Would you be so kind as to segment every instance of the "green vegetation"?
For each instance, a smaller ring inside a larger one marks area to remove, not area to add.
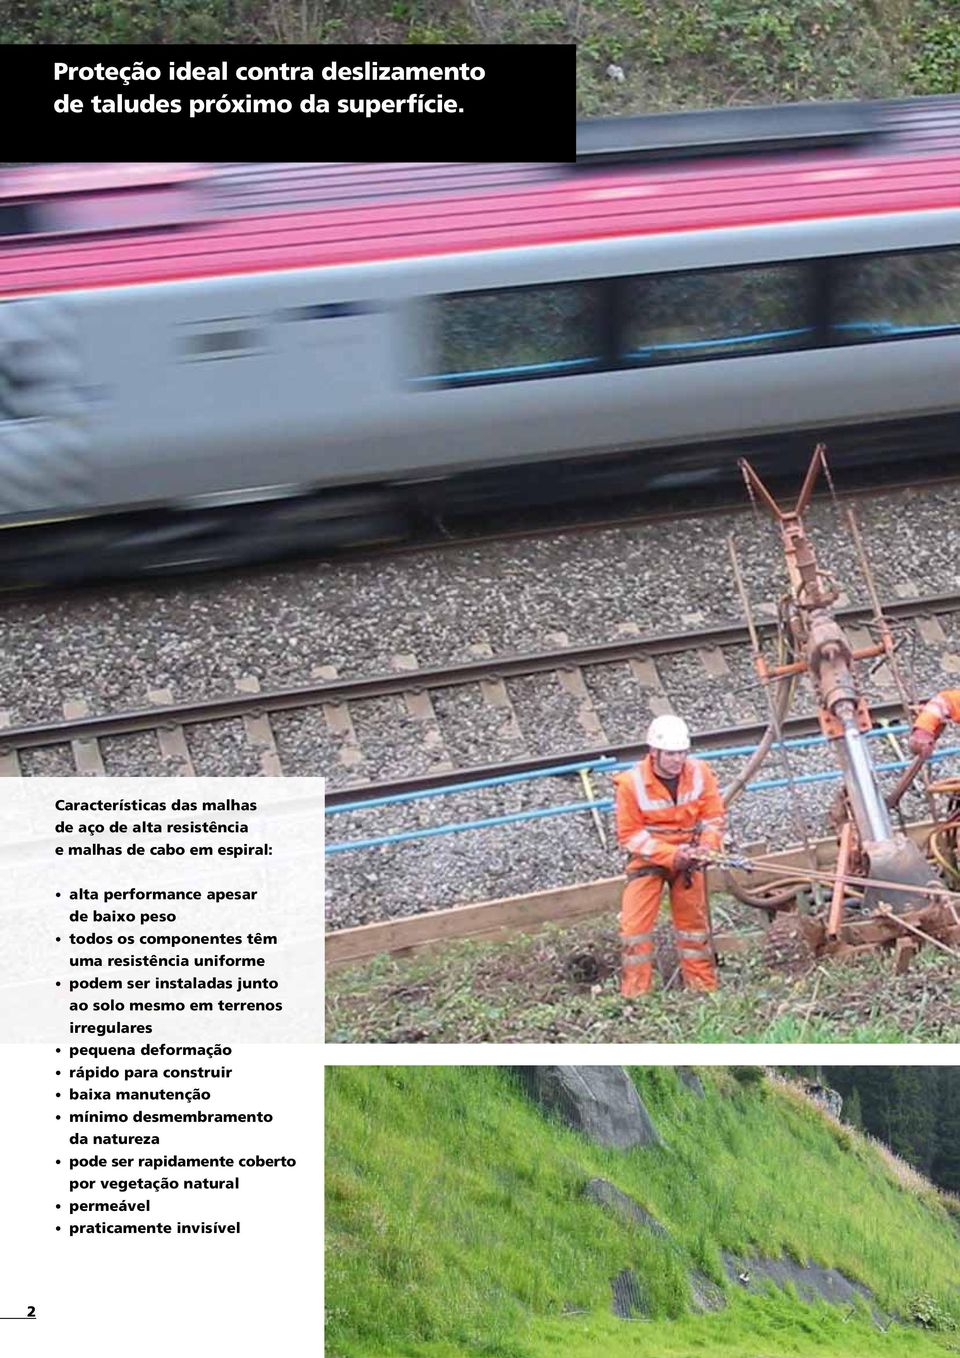
[[[168,0],[161,6],[150,0],[0,0],[0,43],[144,43],[157,44],[243,41],[246,27],[242,19],[243,6],[234,0]]]
[[[504,1069],[459,1067],[330,1068],[326,1072],[327,1270],[327,1354],[332,1358],[473,1358],[628,1358],[784,1358],[788,1355],[924,1356],[947,1352],[949,1334],[960,1321],[960,1298],[953,1285],[960,1263],[958,1232],[933,1188],[914,1175],[903,1176],[860,1135],[833,1122],[791,1086],[735,1079],[722,1069],[700,1071],[707,1095],[701,1100],[682,1088],[671,1068],[634,1070],[633,1077],[666,1145],[653,1149],[608,1152],[543,1117]],[[923,1316],[927,1331],[895,1324],[883,1334],[864,1305],[851,1315],[825,1304],[803,1305],[787,1290],[753,1297],[726,1281],[720,1259],[724,1248],[745,1257],[760,1253],[833,1266],[869,1287],[887,1315]],[[653,1213],[669,1232],[668,1239],[628,1225],[581,1197],[584,1182],[595,1175],[607,1178]],[[631,1325],[610,1314],[610,1280],[623,1268],[633,1268],[647,1293],[652,1319]],[[692,1316],[689,1269],[698,1267],[725,1288],[728,1305],[720,1314]]]
[[[494,943],[459,943],[401,961],[382,956],[367,966],[329,975],[326,990],[328,1041],[746,1042],[955,1042],[960,1040],[960,979],[952,960],[928,948],[904,976],[893,976],[888,957],[867,958],[843,965],[826,963],[798,974],[772,970],[761,950],[725,957],[719,992],[706,996],[680,990],[658,991],[643,1001],[626,1002],[619,996],[619,942],[615,922],[591,922]],[[585,968],[598,977],[595,985],[581,980]]]
[[[150,43],[256,42],[499,43],[578,43],[578,107],[582,116],[790,100],[854,98],[960,90],[960,8],[955,0],[699,0],[168,0],[161,6],[150,0],[0,0],[0,42],[113,42]],[[623,68],[623,82],[612,81],[606,70],[612,62]]]

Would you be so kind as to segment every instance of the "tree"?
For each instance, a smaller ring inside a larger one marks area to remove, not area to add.
[[[940,1186],[952,1192],[960,1192],[960,1068],[943,1066],[939,1068],[938,1143],[932,1171],[934,1181]]]
[[[825,1069],[825,1080],[844,1096],[846,1121],[869,1132],[942,1187],[949,1188],[960,1186],[960,1070],[946,1067],[846,1067]]]
[[[843,1119],[847,1124],[859,1130],[863,1130],[863,1123],[860,1096],[858,1088],[854,1086],[851,1093],[844,1099]]]

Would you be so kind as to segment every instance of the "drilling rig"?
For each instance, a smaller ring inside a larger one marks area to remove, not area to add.
[[[873,644],[855,650],[834,614],[840,592],[830,574],[821,568],[803,518],[821,471],[827,471],[824,445],[817,445],[795,505],[783,509],[748,461],[740,465],[752,501],[770,511],[779,530],[789,587],[778,608],[779,660],[771,664],[764,655],[735,546],[730,542],[732,564],[751,639],[755,669],[767,695],[770,712],[768,730],[747,767],[727,793],[728,803],[739,793],[776,743],[783,747],[782,726],[798,681],[805,676],[815,695],[819,725],[842,775],[842,785],[829,816],[837,837],[837,864],[832,872],[822,872],[816,862],[775,891],[755,890],[729,873],[728,886],[740,900],[769,911],[797,910],[807,897],[800,885],[812,886],[813,908],[807,908],[802,930],[815,955],[841,954],[893,947],[901,971],[923,941],[959,957],[954,945],[960,942],[960,920],[955,893],[948,891],[918,842],[893,824],[892,813],[924,762],[914,759],[887,798],[883,796],[866,737],[874,723],[857,674],[862,662],[886,662],[898,685],[909,724],[909,698],[897,667],[896,640],[882,609],[854,515],[848,511],[848,522],[871,601]],[[944,831],[944,822],[934,822],[934,833]],[[759,859],[749,873],[764,872]]]

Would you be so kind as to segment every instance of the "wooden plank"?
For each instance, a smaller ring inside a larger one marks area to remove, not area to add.
[[[631,674],[645,692],[648,711],[652,716],[671,714],[673,709],[653,659],[645,656],[630,658],[628,663]],[[625,622],[617,625],[616,631],[619,636],[630,639],[641,637],[642,633],[639,625],[633,622]]]
[[[536,927],[559,920],[565,922],[618,909],[623,885],[622,876],[586,884],[467,905],[335,931],[326,935],[326,967],[334,969],[384,953],[401,953],[452,940]]]
[[[917,620],[918,630],[923,641],[931,646],[939,646],[946,642],[946,635],[937,617],[922,617]]]
[[[453,765],[446,750],[430,692],[414,683],[410,690],[403,693],[403,700],[408,714],[420,727],[424,749],[430,752],[433,761],[429,767],[431,773],[452,771]],[[392,667],[399,672],[415,675],[419,668],[417,657],[410,652],[391,656]]]
[[[459,939],[490,940],[519,933],[532,933],[552,923],[572,924],[582,919],[618,910],[624,880],[617,878],[574,887],[466,906],[333,932],[326,935],[326,970],[333,972],[368,960],[383,953],[399,956],[425,951]],[[752,950],[763,940],[762,930],[743,934],[721,933],[714,935],[714,944],[719,953],[732,954]]]
[[[21,777],[21,770],[18,751],[14,749],[0,755],[0,777]],[[2,734],[3,730],[13,725],[12,712],[3,708],[0,712],[0,742],[2,742]]]
[[[894,951],[894,974],[899,975],[905,974],[909,968],[910,964],[919,951],[919,943],[917,939],[901,937],[896,940]]]
[[[364,759],[354,727],[348,705],[336,699],[322,704],[322,709],[328,730],[341,741],[337,760],[346,769],[355,769],[364,763]],[[335,666],[325,665],[313,667],[311,671],[311,677],[322,680],[332,680],[338,677]]]
[[[479,679],[480,687],[484,702],[490,706],[505,713],[506,719],[501,733],[510,739],[523,743],[523,734],[505,682],[495,675]],[[486,641],[468,645],[468,652],[473,659],[494,659],[493,648]]]
[[[413,952],[456,939],[490,937],[519,931],[532,932],[550,923],[565,924],[618,909],[624,878],[616,877],[593,882],[508,898],[471,904],[326,933],[326,966],[329,971],[361,962],[383,953],[399,954]],[[806,866],[806,851],[802,846],[760,857],[761,845],[748,845],[743,851],[750,857],[778,870]],[[818,864],[833,865],[838,847],[833,838],[814,842]],[[715,891],[721,887],[722,873],[712,868],[708,872],[708,889]],[[928,824],[909,827],[909,834],[920,842],[931,828]],[[878,928],[888,941],[896,930],[878,920]],[[749,880],[757,883],[767,879],[758,873]],[[841,942],[832,946],[842,950],[852,945]],[[743,935],[719,935],[719,939]]]
[[[105,776],[105,769],[97,738],[86,736],[70,742],[77,774],[81,776]],[[89,715],[89,706],[85,700],[63,702],[63,714],[66,720],[71,721]]]
[[[261,772],[261,776],[276,777],[282,776],[283,772],[268,712],[245,714],[242,720],[247,739],[258,753]],[[260,693],[260,680],[255,676],[243,676],[236,680],[235,687],[238,692],[246,694]]]
[[[596,710],[584,677],[582,668],[577,664],[563,665],[557,670],[557,677],[561,686],[577,705],[577,718],[580,725],[590,740],[606,745],[610,744]],[[559,648],[569,646],[569,635],[564,632],[550,632],[545,636],[548,643]]]
[[[855,945],[838,942],[828,945],[824,952],[824,956],[829,957],[832,962],[842,962],[870,955],[877,956],[880,945],[875,943]]]
[[[889,942],[902,936],[904,931],[896,921],[900,919],[937,937],[947,925],[947,916],[942,906],[933,905],[919,910],[903,912],[901,916],[873,916],[864,920],[850,920],[841,926],[839,937],[842,942],[853,944],[873,944]]]
[[[697,652],[706,674],[711,678],[722,678],[729,677],[730,671],[725,655],[720,647],[712,647],[708,648],[702,648]]]
[[[196,776],[182,724],[166,722],[157,727],[157,735],[160,751],[163,757],[176,764],[176,776]],[[168,689],[148,689],[147,698],[150,703],[157,706],[170,706],[173,702],[172,692]]]

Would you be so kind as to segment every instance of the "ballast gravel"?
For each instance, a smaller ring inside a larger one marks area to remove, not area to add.
[[[606,666],[584,666],[582,673],[595,711],[610,742],[624,743],[642,740],[645,729],[652,717],[667,709],[665,696],[658,680],[655,686],[649,686],[635,676],[629,664],[619,663]]]
[[[29,777],[64,777],[73,775],[77,771],[69,748],[65,746],[54,747],[24,751],[20,756],[21,775]]]
[[[190,727],[187,736],[187,742],[196,775],[201,777],[218,776],[254,776],[261,772],[258,753],[246,736],[242,720],[233,720],[211,725]]]
[[[786,585],[778,534],[770,521],[747,508],[739,514],[694,515],[680,523],[654,523],[410,553],[367,562],[327,562],[239,572],[227,579],[160,581],[15,600],[0,612],[0,694],[15,723],[56,718],[65,699],[83,698],[96,713],[144,705],[149,688],[169,687],[177,701],[229,694],[240,677],[254,675],[267,687],[308,682],[316,665],[333,665],[345,677],[390,671],[397,653],[413,653],[422,666],[467,659],[471,645],[486,644],[497,654],[542,649],[550,632],[567,632],[572,645],[610,641],[625,623],[653,633],[742,618],[725,543],[734,536],[752,602],[773,601]],[[960,488],[942,486],[931,492],[892,491],[860,501],[859,519],[883,599],[955,587],[960,579],[960,562],[952,529],[960,509]],[[820,559],[852,601],[866,599],[847,527],[831,501],[816,502],[807,519]]]
[[[271,716],[270,723],[282,768],[288,776],[326,776],[331,783],[338,785],[347,780],[368,780],[371,775],[360,750],[349,742],[345,736],[335,735],[331,732],[319,707],[279,713]]]
[[[557,675],[553,673],[509,680],[507,687],[514,711],[528,751],[532,754],[549,755],[559,748],[561,739],[569,734],[570,740],[577,742],[575,748],[588,749],[609,743],[606,731],[584,720],[583,704],[562,686]],[[587,710],[598,721],[595,707],[588,694]]]
[[[612,809],[597,812],[606,844],[589,809],[488,828],[465,829],[424,839],[331,854],[327,860],[327,924],[333,930],[445,907],[541,891],[620,874],[626,859],[617,846]],[[836,776],[809,783],[804,780],[837,773],[833,753],[822,745],[781,753],[773,751],[754,781],[775,786],[744,792],[729,809],[730,849],[737,851],[758,846],[780,848],[831,836],[829,811],[840,785]],[[328,845],[378,838],[422,828],[435,828],[583,803],[587,796],[577,773],[499,788],[439,797],[401,806],[330,815],[327,820]],[[742,759],[728,758],[712,762],[722,788],[742,768]],[[598,771],[591,773],[593,800],[613,799],[611,776]],[[903,803],[907,819],[921,818],[925,809],[918,794]],[[872,741],[877,765],[895,760],[896,753]],[[881,790],[892,789],[898,773],[881,774]],[[769,879],[757,875],[758,886]]]
[[[449,756],[458,767],[468,767],[490,761],[497,761],[520,757],[527,748],[511,705],[497,706],[486,700],[478,685],[465,689],[444,689],[433,694],[433,707],[445,736],[444,744]]]
[[[611,875],[619,870],[617,851],[604,850],[591,817],[574,812],[502,827],[458,832],[382,848],[331,854],[327,861],[327,926],[337,928],[473,901],[497,898]],[[577,779],[556,777],[491,790],[447,796],[379,811],[352,812],[328,816],[327,845],[439,825],[447,826],[534,810],[543,811],[584,799]],[[597,795],[609,795],[601,781]]]
[[[401,695],[350,703],[350,716],[359,749],[363,752],[365,776],[369,779],[383,781],[426,772],[434,761],[420,725],[409,713]],[[318,767],[312,771],[318,775],[325,771]]]
[[[742,618],[726,541],[734,539],[749,597],[762,621],[786,586],[779,535],[769,520],[747,508],[740,514],[694,515],[681,523],[653,523],[405,554],[367,562],[329,562],[237,572],[233,577],[152,582],[11,601],[0,614],[0,696],[13,725],[60,718],[65,701],[84,700],[95,714],[146,706],[150,689],[169,688],[177,701],[233,695],[238,679],[253,676],[266,688],[308,683],[322,665],[348,677],[393,672],[400,654],[426,666],[553,647],[561,631],[572,645],[610,642],[626,635],[681,631]],[[413,715],[401,697],[350,704],[352,732],[334,731],[321,708],[276,714],[270,722],[285,773],[326,776],[332,787],[560,750],[639,740],[650,717],[670,704],[701,730],[766,719],[766,702],[744,649],[724,646],[708,665],[701,656],[663,656],[652,662],[582,667],[579,695],[562,686],[556,674],[431,692],[433,718]],[[328,861],[330,923],[337,926],[613,875],[623,866],[608,812],[602,817],[606,848],[589,813],[579,812],[378,849],[333,854]],[[894,491],[861,500],[857,514],[882,601],[960,585],[960,561],[952,528],[960,508],[960,486],[922,492]],[[357,838],[551,807],[584,797],[574,776],[329,818],[328,840]],[[731,823],[737,842],[794,843],[801,832],[821,836],[834,783],[752,793],[732,808]],[[960,613],[929,620],[904,639],[899,656],[920,697],[944,685],[960,686]],[[240,720],[185,731],[195,771],[200,776],[258,775],[261,760]],[[820,560],[850,603],[867,600],[848,527],[837,507],[824,499],[806,517]],[[109,775],[174,772],[151,732],[100,742]],[[75,770],[67,745],[23,753],[24,776],[69,775]],[[832,769],[823,750],[795,757],[796,776]],[[871,699],[889,701],[896,692],[882,667],[866,681]],[[594,777],[596,796],[610,795],[609,778]],[[810,697],[801,684],[794,709],[809,710]],[[762,776],[780,777],[779,761],[771,756]]]
[[[98,741],[106,775],[115,777],[180,776],[184,771],[182,764],[177,760],[166,758],[161,754],[156,736],[148,731],[121,737],[109,737]]]

